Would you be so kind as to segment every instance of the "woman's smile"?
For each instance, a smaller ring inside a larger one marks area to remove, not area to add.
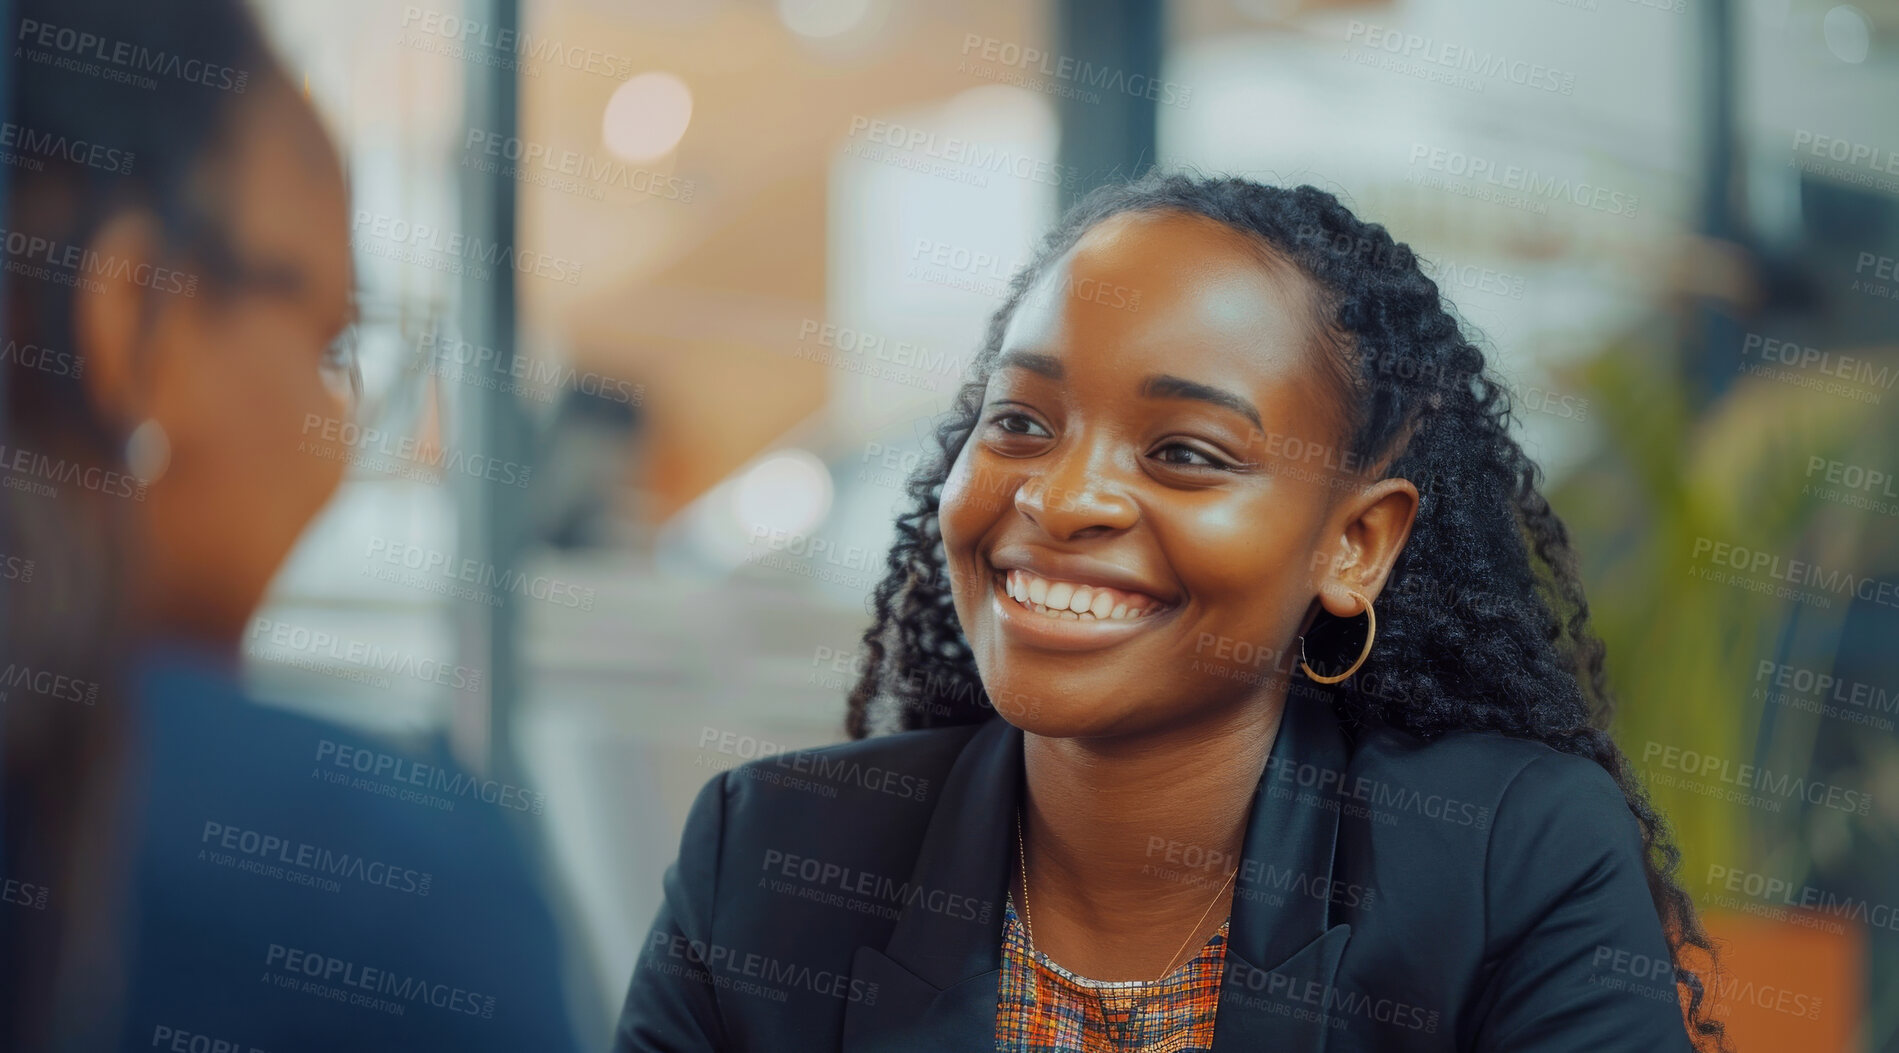
[[[1091,561],[1051,555],[1033,555],[1019,550],[991,556],[993,586],[989,610],[1002,632],[1018,645],[1056,650],[1083,651],[1111,647],[1144,633],[1170,625],[1182,604],[1159,587],[1135,588],[1136,577]]]

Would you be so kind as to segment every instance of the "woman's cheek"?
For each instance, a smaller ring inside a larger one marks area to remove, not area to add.
[[[258,449],[268,451],[276,466],[259,485],[276,494],[283,507],[307,517],[327,501],[345,476],[348,460],[341,454],[346,447],[339,439],[346,435],[354,437],[348,405],[335,394],[314,365],[314,357],[289,334],[270,331],[258,345],[279,348],[276,354],[255,357],[262,374],[248,386],[248,397],[267,418],[253,441]]]
[[[984,458],[972,440],[965,445],[952,465],[944,484],[939,509],[939,514],[946,543],[954,548],[958,542],[951,537],[979,532],[982,521],[989,517],[983,503],[985,496],[973,482],[979,476],[975,465]]]
[[[1309,529],[1286,521],[1290,511],[1278,502],[1221,500],[1193,510],[1185,519],[1175,519],[1169,533],[1182,543],[1175,546],[1176,557],[1187,565],[1178,568],[1184,577],[1201,580],[1202,588],[1256,590],[1270,583],[1305,580],[1309,575],[1305,553],[1312,551],[1317,522]]]

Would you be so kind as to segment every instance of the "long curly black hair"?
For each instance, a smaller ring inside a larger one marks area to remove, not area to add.
[[[1154,173],[1136,182],[1100,188],[1073,207],[1010,286],[930,451],[909,482],[885,576],[871,596],[863,671],[848,700],[848,735],[980,722],[996,715],[955,614],[942,545],[938,508],[950,468],[974,430],[1009,318],[1042,272],[1102,220],[1121,213],[1171,211],[1209,218],[1258,239],[1269,254],[1291,262],[1312,282],[1319,324],[1332,355],[1326,364],[1346,395],[1349,443],[1344,463],[1383,466],[1384,475],[1417,482],[1421,498],[1412,533],[1380,598],[1375,648],[1366,669],[1340,684],[1297,683],[1298,693],[1322,696],[1347,727],[1384,723],[1426,740],[1449,731],[1486,729],[1535,740],[1597,762],[1614,777],[1642,831],[1648,886],[1670,941],[1678,985],[1689,994],[1688,1027],[1702,1049],[1728,1049],[1722,1022],[1706,1018],[1703,977],[1684,960],[1694,947],[1710,969],[1714,950],[1675,874],[1681,854],[1606,728],[1612,711],[1602,644],[1588,628],[1588,608],[1567,530],[1539,490],[1540,471],[1511,435],[1512,401],[1411,251],[1379,224],[1363,222],[1331,194],[1308,185],[1287,189],[1240,179]]]

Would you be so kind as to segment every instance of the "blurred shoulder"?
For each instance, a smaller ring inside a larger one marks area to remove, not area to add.
[[[174,842],[190,829],[192,850],[225,842],[309,844],[319,849],[361,855],[378,848],[442,864],[483,857],[501,872],[496,856],[513,857],[521,848],[510,817],[543,812],[545,798],[509,777],[474,773],[456,761],[440,734],[393,738],[254,700],[237,683],[204,668],[172,663],[141,678],[148,824],[174,827]]]
[[[541,811],[541,798],[502,776],[476,774],[456,763],[440,736],[397,741],[257,702],[216,671],[175,669],[142,680],[136,867],[131,884],[138,904],[129,979],[130,1023],[203,1017],[267,1038],[270,1048],[572,1048],[560,986],[564,951],[518,816]],[[313,962],[391,978],[403,992],[458,990],[454,1002],[385,1000],[398,1012],[381,1022],[387,1045],[350,1044],[362,1026],[335,1014],[333,1001],[310,995],[297,968]]]

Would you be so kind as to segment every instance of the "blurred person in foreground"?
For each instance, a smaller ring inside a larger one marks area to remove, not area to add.
[[[274,572],[341,481],[345,463],[299,449],[308,419],[346,419],[357,379],[345,334],[353,321],[347,198],[340,159],[314,112],[274,58],[241,0],[26,0],[14,6],[8,151],[14,177],[5,234],[7,427],[0,437],[0,565],[7,577],[0,927],[0,1029],[14,1049],[565,1050],[574,1045],[562,1000],[556,927],[505,813],[532,807],[531,794],[492,794],[439,751],[417,754],[247,701],[236,685],[239,641]]]

